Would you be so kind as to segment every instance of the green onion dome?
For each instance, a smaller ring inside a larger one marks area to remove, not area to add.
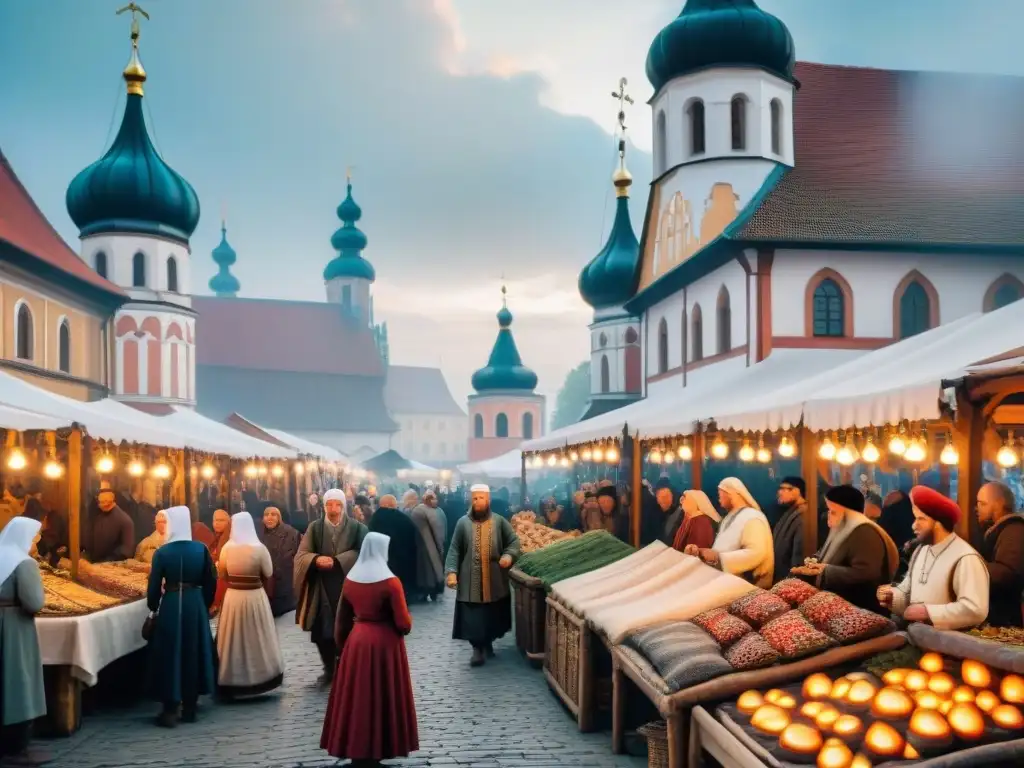
[[[499,331],[486,366],[474,372],[471,379],[472,385],[478,393],[502,390],[516,390],[526,392],[533,392],[539,380],[535,372],[523,365],[510,328],[514,317],[504,304],[497,314]],[[505,293],[504,286],[501,292]]]
[[[367,237],[355,224],[362,218],[362,210],[352,197],[352,184],[350,180],[347,185],[347,195],[337,209],[338,218],[342,221],[343,226],[336,230],[331,239],[332,247],[340,253],[326,267],[323,274],[325,281],[340,278],[358,278],[370,281],[375,281],[375,268],[361,255],[368,243]]]

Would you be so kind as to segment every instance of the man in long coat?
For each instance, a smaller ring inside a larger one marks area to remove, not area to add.
[[[331,489],[324,494],[324,517],[311,523],[304,534],[294,559],[293,588],[297,601],[296,622],[305,631],[310,632],[312,642],[316,643],[325,671],[318,682],[324,684],[332,679],[338,652],[334,639],[334,622],[345,576],[357,560],[360,547],[367,532],[366,527],[345,513],[346,498],[343,490]]]
[[[423,495],[423,502],[413,507],[410,513],[410,517],[417,529],[417,588],[421,596],[434,598],[443,592],[444,584],[444,574],[443,554],[445,528],[435,511],[436,497],[431,490]]]
[[[369,526],[370,531],[384,534],[390,538],[388,561],[388,567],[401,582],[408,598],[418,595],[416,576],[418,556],[417,541],[419,535],[415,525],[409,515],[398,509],[397,499],[392,495],[386,495],[380,498],[380,506],[372,516]]]
[[[470,665],[481,666],[486,658],[494,655],[492,643],[512,628],[512,616],[508,572],[520,554],[520,542],[508,520],[492,513],[490,506],[490,491],[487,485],[474,485],[471,489],[471,508],[469,514],[458,521],[445,564],[448,588],[458,589],[452,638],[469,641],[473,649]]]

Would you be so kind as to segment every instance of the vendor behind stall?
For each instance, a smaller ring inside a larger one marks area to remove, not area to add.
[[[895,544],[884,530],[864,514],[865,498],[861,491],[851,485],[841,485],[830,488],[825,496],[828,513],[829,534],[815,561],[793,568],[791,572],[823,589],[836,593],[854,605],[871,610],[878,610],[878,602],[875,596],[880,585],[889,584],[894,577],[899,561],[899,553]]]
[[[975,626],[985,621],[989,608],[989,574],[985,562],[978,552],[954,532],[962,511],[955,503],[938,492],[924,486],[915,486],[910,493],[914,517],[913,529],[921,544],[914,553],[907,575],[898,586],[881,586],[876,593],[879,603],[907,622],[929,622],[940,630],[958,630]]]
[[[807,503],[805,498],[806,484],[802,477],[795,476],[783,477],[777,492],[778,508],[781,514],[773,526],[774,578],[775,583],[787,577],[791,568],[802,565],[804,560],[803,523],[807,508]]]
[[[990,597],[988,623],[998,627],[1022,627],[1021,595],[1024,590],[1024,516],[1015,512],[1016,503],[1013,491],[1006,484],[999,482],[989,482],[980,489],[977,500],[977,511],[979,523],[985,531],[978,551],[986,562],[990,580]]]
[[[93,563],[99,563],[132,559],[135,552],[135,544],[134,527],[131,517],[117,505],[114,491],[108,488],[100,491],[97,497],[98,511],[90,522],[84,547],[87,559]]]

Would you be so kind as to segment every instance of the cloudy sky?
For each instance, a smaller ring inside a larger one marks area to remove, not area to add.
[[[236,269],[245,296],[319,300],[347,166],[353,166],[370,260],[377,266],[376,314],[389,322],[393,359],[402,364],[442,365],[456,398],[465,399],[470,372],[484,363],[493,340],[502,274],[508,283],[517,340],[525,361],[539,372],[543,393],[554,395],[568,370],[586,357],[588,312],[576,292],[576,272],[601,246],[610,215],[616,105],[609,94],[623,75],[638,105],[630,111],[635,226],[639,229],[650,175],[650,119],[645,102],[651,94],[643,69],[648,45],[658,30],[678,13],[683,0],[240,0],[142,0],[153,21],[144,24],[141,46],[151,132],[166,160],[195,185],[203,204],[203,218],[193,239],[194,293],[206,293],[223,209],[239,260]],[[101,155],[115,134],[125,99],[120,74],[128,55],[128,20],[113,15],[119,0],[0,0],[0,145],[40,205],[68,241],[77,247],[77,234],[64,209],[64,192],[74,174]],[[787,22],[803,60],[896,68],[959,70],[1024,74],[1019,38],[1024,19],[1022,0],[974,0],[969,15],[962,0],[762,0],[761,5]]]

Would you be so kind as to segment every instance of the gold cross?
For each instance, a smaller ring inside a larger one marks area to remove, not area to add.
[[[633,105],[634,101],[631,96],[627,94],[626,87],[628,82],[626,77],[620,78],[618,91],[613,91],[611,95],[619,102],[619,109],[618,118],[620,129],[624,133],[626,129],[625,120],[625,104]]]
[[[347,184],[351,185],[352,181],[353,166],[346,166],[346,180]]]
[[[149,14],[140,6],[133,2],[129,2],[126,6],[116,11],[116,15],[120,15],[126,12],[131,12],[132,16],[131,37],[133,41],[137,41],[140,35],[140,29],[138,19],[139,14],[148,21],[150,18]]]

